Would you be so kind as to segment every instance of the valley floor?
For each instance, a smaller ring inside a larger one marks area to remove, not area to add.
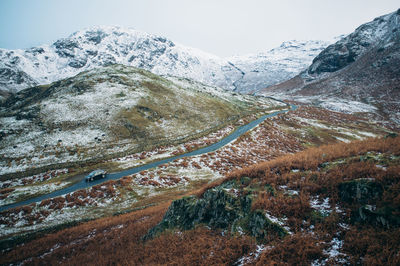
[[[267,181],[280,196],[275,199],[268,199],[267,218],[287,229],[289,236],[281,240],[264,239],[260,242],[247,234],[231,235],[222,228],[214,231],[201,227],[188,231],[164,234],[145,243],[140,241],[147,231],[159,222],[171,201],[193,193],[216,180],[222,180],[236,170],[235,175],[239,178],[249,173],[237,176],[241,169],[267,161],[279,162],[292,159],[275,159],[287,154],[291,154],[323,144],[352,142],[368,144],[357,140],[387,135],[388,131],[377,124],[353,116],[313,107],[303,106],[295,111],[266,120],[250,132],[215,152],[178,160],[153,169],[81,190],[56,198],[3,212],[0,219],[3,255],[2,262],[50,263],[63,257],[68,264],[71,258],[76,256],[76,263],[87,263],[92,256],[99,256],[105,247],[112,248],[115,260],[124,265],[134,261],[143,264],[157,264],[172,263],[171,259],[182,259],[186,263],[194,263],[200,256],[205,261],[243,264],[266,260],[266,254],[278,256],[277,250],[285,246],[310,244],[310,258],[314,258],[315,264],[333,261],[340,264],[340,259],[351,261],[348,255],[342,256],[343,238],[337,227],[340,223],[344,229],[350,226],[347,221],[337,223],[331,239],[320,239],[321,245],[317,248],[313,228],[324,225],[334,209],[336,213],[346,213],[332,201],[333,195],[321,193],[303,195],[303,184],[291,183],[291,175],[299,176],[308,169],[298,168],[290,169],[287,181]],[[113,169],[124,169],[158,159],[186,152],[214,142],[232,132],[234,125],[224,128],[203,138],[173,147],[160,147],[152,151],[110,160],[102,164]],[[46,191],[66,186],[70,169],[62,169],[11,182],[1,182],[1,203],[6,204],[26,197],[27,186],[32,194],[38,193],[35,188],[40,187]],[[292,221],[289,214],[275,208],[283,203],[298,206],[297,197],[301,199],[300,210],[292,210],[296,212],[307,211]],[[386,172],[391,166],[386,155],[373,153],[369,156],[376,161],[376,168]],[[160,249],[157,262],[150,254],[166,243],[174,243],[170,257]],[[44,237],[40,235],[92,219],[97,219]],[[196,248],[200,250],[220,246],[219,250],[212,248],[209,255],[193,253]],[[133,253],[126,254],[127,248],[117,249],[128,242]],[[333,159],[332,166],[340,165],[340,155]],[[28,239],[38,239],[17,248],[17,243],[25,243]],[[398,150],[389,159],[397,160]],[[345,143],[334,146],[346,150]],[[265,198],[260,194],[254,204]],[[103,262],[107,263],[113,259],[106,256]],[[291,204],[284,194],[294,198]],[[241,119],[240,125],[249,122]],[[227,259],[226,254],[234,254]],[[306,161],[312,158],[302,158]],[[357,144],[348,144],[352,147]],[[221,260],[215,261],[218,256]]]

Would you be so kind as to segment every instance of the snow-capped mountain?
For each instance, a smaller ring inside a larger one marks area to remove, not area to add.
[[[229,61],[243,72],[242,77],[234,82],[233,84],[237,91],[246,93],[252,91],[254,92],[267,87],[289,79],[293,77],[303,70],[307,68],[314,58],[326,47],[331,43],[327,41],[301,41],[291,40],[283,43],[278,47],[266,52],[243,56],[237,56],[229,58]]]
[[[398,125],[400,124],[400,8],[398,11],[376,18],[372,21],[364,24],[357,28],[354,32],[323,50],[313,61],[307,70],[293,78],[280,84],[269,87],[260,93],[267,95],[275,95],[280,94],[284,98],[294,98],[310,102],[339,111],[360,112],[360,108],[368,112],[372,111],[379,115],[378,120],[384,120],[388,119]]]
[[[0,76],[0,85],[2,89],[7,89],[15,92],[23,88],[39,84],[44,84],[75,75],[85,70],[116,63],[143,68],[157,74],[168,74],[191,78],[195,80],[224,87],[229,89],[231,83],[230,78],[234,79],[240,76],[240,72],[225,61],[213,55],[177,44],[165,38],[129,29],[125,29],[118,27],[95,27],[90,29],[77,32],[67,38],[58,40],[49,46],[42,46],[24,50],[0,50],[0,59],[1,65]]]
[[[326,47],[327,43],[321,42],[287,42],[280,47],[269,52],[252,56],[236,57],[226,59],[175,43],[165,38],[129,29],[118,27],[99,26],[76,32],[67,38],[58,40],[51,45],[45,45],[24,50],[12,50],[0,49],[0,91],[13,93],[25,88],[40,84],[47,84],[64,78],[71,77],[83,71],[116,63],[142,68],[160,75],[171,75],[188,78],[210,85],[217,86],[230,90],[247,91],[265,87],[279,82],[300,72],[306,65],[310,63],[313,56]]]

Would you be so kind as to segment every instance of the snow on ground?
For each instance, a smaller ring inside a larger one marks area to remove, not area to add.
[[[270,246],[266,246],[262,244],[256,246],[256,250],[248,255],[242,257],[234,264],[237,265],[242,266],[253,262],[256,261],[263,251],[273,248]]]
[[[300,192],[296,190],[288,189],[289,188],[285,185],[282,185],[278,187],[286,192],[285,193],[291,196],[298,195],[299,193]],[[292,169],[291,172],[295,172],[293,173],[299,172],[299,169]]]
[[[351,140],[343,138],[336,136],[335,137],[336,139],[342,142],[349,143],[350,141]]]
[[[314,104],[323,108],[333,111],[351,114],[354,113],[361,113],[366,112],[375,113],[378,109],[374,106],[370,104],[344,99],[337,98],[333,97],[324,97],[308,96],[310,97],[302,96],[293,96],[292,99],[301,102]]]
[[[293,129],[300,130],[308,125],[307,120],[299,119],[295,112],[287,115],[268,119],[238,140],[231,143],[214,152],[193,157],[180,159],[147,171],[143,171],[132,176],[121,179],[112,183],[113,190],[117,192],[111,196],[100,196],[109,186],[96,188],[99,192],[88,191],[87,193],[94,193],[94,197],[82,198],[77,202],[85,202],[69,208],[67,214],[59,213],[59,217],[65,217],[64,222],[81,218],[78,210],[90,207],[97,210],[95,215],[104,211],[111,213],[128,207],[142,198],[149,199],[154,196],[159,196],[165,189],[184,190],[190,188],[193,182],[208,182],[222,177],[233,170],[247,166],[251,164],[268,160],[279,154],[290,153],[302,149],[297,139],[286,133],[287,125],[282,122],[294,123]],[[201,139],[201,141],[197,140],[171,148],[165,147],[146,153],[135,154],[120,158],[121,164],[128,163],[135,163],[139,160],[153,160],[159,156],[169,156],[187,151],[212,140],[212,142],[231,132],[233,128],[226,128]],[[2,217],[10,224],[1,228],[10,232],[19,232],[30,230],[31,226],[27,224],[24,217],[28,214],[16,214],[10,213]],[[312,198],[310,203],[312,207],[323,215],[329,214],[332,209],[329,203],[329,198]],[[270,216],[269,218],[285,227],[285,220]],[[326,125],[326,121],[310,120],[315,127],[319,124]],[[279,187],[294,195],[297,191],[290,191],[285,187]],[[94,213],[87,212],[84,216],[93,217]],[[19,226],[17,230],[13,227],[17,222]],[[333,118],[338,119],[335,112]],[[285,228],[289,233],[291,228]],[[301,112],[302,116],[308,112]],[[41,207],[42,211],[47,205]],[[332,119],[329,115],[328,122]],[[118,163],[118,159],[112,161]],[[369,132],[364,128],[362,131]],[[313,116],[315,112],[309,113]],[[339,212],[336,206],[337,214]],[[76,211],[69,210],[76,209]]]
[[[52,87],[52,94],[38,103],[29,106],[34,117],[40,117],[40,123],[36,123],[34,119],[18,119],[14,116],[0,118],[1,132],[4,136],[0,146],[0,156],[4,156],[4,160],[0,161],[0,175],[18,172],[51,164],[86,160],[96,158],[102,155],[122,153],[136,148],[141,144],[128,139],[118,138],[113,131],[115,128],[124,127],[126,123],[122,112],[132,109],[142,99],[147,97],[148,91],[140,83],[145,82],[169,82],[155,80],[150,74],[146,75],[137,70],[117,65],[81,73],[64,86]],[[168,77],[172,82],[168,85],[171,90],[182,93],[186,96],[198,96],[199,92],[210,94],[214,97],[220,97],[231,104],[246,108],[265,109],[275,106],[283,106],[283,104],[268,98],[245,95],[240,95],[217,88],[208,86],[186,79]],[[189,137],[191,134],[200,133],[213,127],[218,127],[229,121],[220,121],[211,116],[206,116],[203,128],[190,127],[184,123],[177,124],[176,119],[161,119],[151,125],[167,138],[177,138],[176,131],[182,134],[179,138]],[[187,104],[184,97],[176,97],[176,104]]]
[[[29,184],[35,184],[40,183],[44,181],[48,181],[57,177],[60,175],[65,174],[69,172],[69,169],[64,168],[66,169],[61,169],[53,170],[42,173],[36,175],[30,176],[23,178],[6,180],[4,181],[0,181],[0,189],[5,188],[10,188],[18,186],[21,186]]]
[[[340,253],[340,249],[342,248],[343,244],[343,240],[339,240],[338,238],[333,238],[331,242],[329,243],[331,244],[329,248],[326,250],[323,251],[331,258],[338,257],[339,255],[343,255],[343,253]]]
[[[332,212],[331,207],[329,201],[329,197],[326,198],[321,200],[318,196],[310,199],[310,207],[320,212],[323,216],[327,216],[328,215]]]
[[[347,259],[346,258],[346,254],[345,254],[339,251],[341,250],[344,241],[339,239],[335,237],[328,243],[328,247],[322,251],[326,256],[327,254],[327,258],[323,260],[316,260],[311,263],[312,266],[331,265],[334,261],[335,265],[347,265],[348,263]]]
[[[338,126],[337,126],[313,119],[308,119],[301,117],[296,117],[297,120],[304,124],[307,124],[313,127],[327,130],[334,131],[340,134],[342,136],[339,136],[331,135],[340,141],[345,142],[349,142],[353,139],[364,139],[370,137],[376,137],[378,136],[374,133],[356,129],[349,129],[344,127]],[[347,136],[350,138],[348,139],[343,137],[343,135]]]
[[[113,127],[113,117],[123,109],[135,106],[140,98],[146,95],[143,89],[138,88],[133,91],[129,86],[106,82],[102,82],[81,92],[76,92],[74,86],[63,88],[62,92],[57,92],[51,97],[41,102],[39,106],[42,122],[57,125],[55,129],[37,125],[32,121],[24,119],[18,120],[14,117],[1,117],[2,130],[6,135],[0,147],[0,154],[8,158],[24,158],[7,162],[5,159],[0,164],[0,175],[3,174],[22,171],[29,168],[60,162],[74,161],[80,159],[76,153],[78,147],[97,149],[99,140],[106,142],[111,140],[104,128]],[[109,69],[101,69],[97,75],[82,74],[75,79],[88,79],[84,82],[103,77]],[[129,79],[138,80],[140,76],[131,75]],[[71,89],[71,93],[64,92]],[[122,95],[131,95],[126,98]],[[118,142],[114,146],[118,147]],[[95,150],[94,154],[99,153]]]
[[[273,216],[267,212],[265,214],[266,218],[270,220],[272,222],[277,224],[282,227],[286,230],[288,234],[293,234],[290,230],[290,228],[285,224],[285,220],[286,222],[287,218],[278,218],[274,216]]]
[[[88,189],[86,193],[94,194],[95,198],[90,197],[86,198],[79,198],[78,205],[73,205],[70,207],[61,207],[61,211],[50,209],[45,209],[49,206],[55,205],[51,201],[42,206],[37,205],[33,209],[32,214],[26,214],[21,211],[17,214],[21,216],[16,217],[12,210],[1,218],[10,226],[2,225],[3,229],[4,235],[11,233],[34,230],[59,223],[61,220],[65,222],[82,218],[93,218],[100,217],[102,212],[106,210],[111,213],[117,211],[127,208],[142,197],[149,198],[159,195],[163,191],[159,188],[174,188],[183,190],[192,184],[192,182],[208,182],[220,178],[231,169],[233,162],[229,162],[227,159],[234,154],[233,150],[239,143],[226,146],[213,153],[200,155],[189,158],[183,158],[147,171],[143,171],[132,176],[113,182],[113,188],[117,193],[112,196],[96,198],[103,193],[102,190],[108,190],[107,186]],[[211,140],[212,143],[231,132],[234,128],[230,126],[200,139],[178,146],[177,152],[181,148],[186,150],[192,146],[187,144],[197,144],[201,145]],[[36,213],[40,213],[41,221],[35,218],[36,223],[31,225],[27,219]],[[132,158],[143,155],[136,154],[135,156],[120,158],[124,162],[130,161]],[[157,152],[149,153],[144,153],[144,158],[153,156],[157,156]],[[48,219],[46,212],[55,213]],[[170,155],[170,149],[160,150]],[[263,132],[262,128],[256,128],[257,132]],[[92,191],[93,189],[101,191],[97,194]],[[122,199],[118,195],[122,197],[127,197]]]
[[[71,184],[68,182],[60,182],[56,183],[44,184],[38,185],[34,185],[19,187],[15,187],[11,194],[10,195],[4,199],[0,199],[0,206],[2,206],[17,202],[23,198],[27,197],[31,197],[37,194],[47,194],[65,187],[69,186]]]
[[[169,80],[170,80],[184,88],[192,88],[195,90],[208,93],[209,94],[217,96],[228,101],[232,101],[233,98],[245,102],[251,102],[255,100],[252,96],[244,94],[240,94],[227,90],[222,89],[218,87],[213,86],[209,86],[201,83],[195,83],[189,79],[181,78],[173,76],[164,76]],[[284,103],[275,101],[267,97],[261,97],[256,99],[260,104],[264,105],[264,108],[267,108],[273,105],[281,107],[286,105]]]
[[[69,95],[64,93],[60,98],[54,98],[41,102],[42,107],[41,111],[47,118],[55,123],[66,122],[85,122],[89,120],[93,122],[102,122],[103,119],[109,119],[123,108],[130,108],[136,105],[139,99],[146,96],[146,94],[144,90],[137,89],[133,91],[128,87],[124,85],[106,82],[104,83],[100,83],[95,85],[92,90],[87,90],[82,94],[77,95],[73,94]],[[120,99],[116,100],[116,95],[121,95]],[[130,95],[129,98],[122,95]]]
[[[49,200],[47,204],[41,203],[32,204],[18,209],[17,212],[6,212],[0,219],[0,237],[5,236],[23,231],[34,231],[62,224],[69,221],[79,220],[89,218],[99,218],[106,214],[111,215],[115,212],[128,208],[134,203],[138,201],[135,197],[121,198],[123,196],[117,191],[115,186],[112,186],[116,192],[111,195],[100,194],[104,197],[97,197],[93,198],[91,192],[97,190],[107,194],[109,187],[101,188],[89,188],[86,197],[81,196],[82,192],[75,192],[54,199],[55,205],[53,204],[53,200]],[[56,204],[61,202],[61,206]],[[71,201],[67,200],[72,197]],[[77,196],[73,194],[77,193]],[[78,204],[75,203],[77,200]]]
[[[285,93],[264,93],[263,95],[275,97],[279,99],[283,99],[292,100],[306,104],[309,104],[324,108],[333,111],[345,113],[349,114],[358,113],[375,113],[379,110],[374,105],[352,100],[337,98],[338,97],[322,96],[299,96],[289,95]],[[294,90],[292,93],[296,92]]]
[[[334,111],[346,113],[354,113],[369,112],[373,113],[377,111],[377,108],[374,106],[356,101],[344,100],[334,99],[336,100],[329,100],[323,101],[320,105],[321,107]]]
[[[184,143],[179,145],[157,148],[151,151],[132,154],[124,157],[116,158],[109,161],[118,164],[118,168],[125,169],[130,168],[147,163],[153,161],[171,157],[180,154],[188,152],[215,143],[223,138],[227,136],[234,131],[234,127],[231,125],[223,128],[208,135],[195,140]]]
[[[327,125],[321,122],[314,119],[308,119],[300,117],[297,117],[296,119],[303,123],[311,125],[311,126],[326,129],[331,129],[332,127],[331,125]]]

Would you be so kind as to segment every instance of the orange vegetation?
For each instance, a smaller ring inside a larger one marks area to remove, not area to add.
[[[232,264],[240,257],[254,248],[254,241],[245,236],[222,236],[221,232],[200,228],[191,231],[170,233],[164,234],[157,238],[146,242],[141,241],[141,237],[153,226],[160,221],[169,203],[115,217],[105,218],[90,222],[52,234],[31,242],[1,256],[0,260],[1,264],[20,261],[30,265],[55,264],[82,265],[105,265],[109,264],[124,265],[163,265],[167,264],[190,265],[213,264]]]
[[[200,196],[208,189],[234,179],[250,178],[248,187],[265,188],[257,191],[257,197],[253,200],[252,208],[266,211],[270,215],[283,219],[291,234],[283,238],[267,239],[266,246],[259,256],[255,256],[247,263],[261,265],[282,265],[309,264],[314,261],[330,264],[340,264],[343,259],[349,264],[386,265],[400,265],[400,228],[395,224],[384,226],[374,223],[364,223],[351,220],[351,210],[358,206],[356,202],[341,202],[337,187],[343,182],[361,179],[374,180],[383,187],[381,200],[374,202],[377,208],[390,205],[395,216],[400,208],[399,190],[400,186],[400,137],[383,139],[371,139],[312,148],[292,155],[286,155],[273,160],[233,172],[224,179],[209,185],[196,193]],[[200,225],[196,229],[182,232],[178,231],[168,231],[151,240],[143,241],[142,237],[161,220],[170,202],[115,217],[105,218],[89,222],[48,235],[8,251],[4,251],[0,259],[0,264],[19,262],[35,265],[54,264],[84,265],[88,264],[145,265],[190,265],[233,264],[256,249],[256,241],[249,236],[209,229]],[[318,212],[309,202],[326,199],[331,211],[325,214]],[[338,248],[339,255],[331,258],[328,253],[334,238],[344,244]],[[377,161],[386,159],[384,167],[377,167]],[[110,183],[103,193],[112,193],[112,187]],[[118,182],[129,182],[129,178]],[[61,204],[52,200],[50,204]],[[173,177],[164,176],[175,182]],[[29,213],[29,207],[23,210]]]

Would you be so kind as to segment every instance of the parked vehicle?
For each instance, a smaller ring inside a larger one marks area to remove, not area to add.
[[[103,178],[105,178],[107,173],[106,171],[99,169],[97,170],[95,170],[88,174],[85,178],[86,182],[88,182],[96,180]]]

